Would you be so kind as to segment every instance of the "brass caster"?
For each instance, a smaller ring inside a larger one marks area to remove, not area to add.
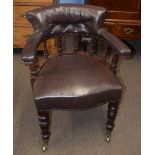
[[[48,141],[44,141],[43,148],[42,146],[42,150],[44,153],[47,149],[48,145]]]
[[[106,135],[106,139],[105,139],[107,143],[109,143],[111,139],[111,131],[108,130]]]
[[[106,142],[109,143],[111,138],[110,135],[107,135],[106,138]]]
[[[44,153],[47,149],[47,145],[43,145],[42,150]]]

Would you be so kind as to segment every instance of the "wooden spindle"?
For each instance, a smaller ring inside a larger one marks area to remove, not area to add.
[[[93,55],[95,48],[95,41],[94,36],[93,38],[92,36],[90,41],[91,47],[90,52],[89,52],[91,56]]]
[[[108,41],[107,43],[105,40],[105,48],[104,48],[102,61],[105,65],[106,62],[108,53],[110,48],[109,47]]]
[[[44,55],[45,59],[48,59],[48,55],[50,54],[48,54],[47,41],[45,41],[44,44]]]
[[[96,54],[98,50],[98,42],[97,38],[94,38],[93,49],[93,53]]]
[[[74,52],[78,52],[79,49],[79,45],[80,37],[76,31],[75,35],[74,44]]]
[[[111,65],[111,69],[114,73],[115,75],[116,73],[118,61],[118,55],[115,51],[114,54],[112,58]]]
[[[80,35],[79,37],[77,27],[75,27],[75,33],[74,46],[74,52],[78,52],[79,48]]]
[[[62,34],[61,34],[57,36],[57,45],[58,51],[58,55],[62,55]]]
[[[29,67],[30,73],[30,77],[32,89],[33,89],[34,82],[35,82],[38,76],[39,63],[39,59],[36,57],[33,63],[33,65],[32,63]]]
[[[87,52],[87,50],[88,42],[86,36],[81,36],[80,43],[80,48],[82,51]]]
[[[62,37],[62,51],[66,51],[67,38],[68,37],[67,34],[64,34]]]

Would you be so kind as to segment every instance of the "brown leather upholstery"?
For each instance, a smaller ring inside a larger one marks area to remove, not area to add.
[[[108,41],[108,42],[112,48],[113,48],[117,51],[120,56],[125,57],[129,57],[131,53],[131,51],[121,40],[114,36],[110,33],[102,29],[102,25],[107,15],[107,9],[100,7],[88,5],[68,4],[53,4],[51,5],[29,11],[26,13],[26,17],[28,21],[32,24],[34,31],[34,32],[27,41],[24,48],[22,53],[22,57],[23,61],[27,64],[29,64],[33,63],[34,58],[36,54],[36,50],[39,44],[40,43],[52,36],[61,34],[69,32],[76,32],[79,34],[93,34],[97,36],[97,35]]]
[[[98,35],[102,37],[110,43],[111,47],[121,56],[119,57],[129,58],[131,53],[131,51],[127,46],[126,44],[125,44],[118,38],[109,32],[101,28],[98,32]]]
[[[48,36],[69,32],[76,32],[76,31],[80,33],[93,33],[97,34],[98,31],[101,27],[107,15],[107,9],[100,7],[88,5],[68,4],[54,4],[47,6],[37,9],[30,11],[26,13],[26,16],[28,20],[32,25],[34,30],[43,34],[43,38],[47,38]]]
[[[29,64],[33,63],[33,61],[36,55],[36,51],[41,39],[42,35],[40,33],[34,32],[27,41],[24,48],[22,52],[22,60],[26,63],[24,64]]]
[[[35,102],[38,109],[43,110],[54,108],[69,109],[80,109],[92,107],[98,105],[103,102],[119,101],[121,96],[121,86],[119,82],[114,75],[111,70],[109,70],[108,66],[102,64],[101,61],[96,58],[96,56],[89,56],[77,54],[75,55],[70,55],[54,57],[47,62],[42,69],[37,80],[36,81],[33,89]]]

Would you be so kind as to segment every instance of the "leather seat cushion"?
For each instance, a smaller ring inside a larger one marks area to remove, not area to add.
[[[33,88],[33,92],[36,106],[38,110],[45,110],[54,108],[59,109],[83,109],[88,108],[99,105],[101,103],[106,102],[119,101],[121,97],[122,88],[119,82],[114,75],[107,65],[103,65],[99,59],[94,56],[77,54],[73,55],[67,55],[55,57],[48,60],[41,70]]]

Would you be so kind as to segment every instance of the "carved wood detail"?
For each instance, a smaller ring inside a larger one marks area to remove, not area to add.
[[[45,141],[48,142],[50,136],[49,125],[49,112],[47,111],[38,111],[38,117],[39,123],[41,130],[41,136],[44,143]]]
[[[39,64],[39,59],[36,57],[33,62],[33,64],[29,65],[30,75],[31,85],[33,90],[33,87],[34,83],[38,76]]]
[[[110,102],[108,106],[107,117],[107,121],[106,125],[107,123],[106,129],[110,134],[113,129],[115,125],[114,123],[117,113],[119,102],[111,102],[111,104]]]

